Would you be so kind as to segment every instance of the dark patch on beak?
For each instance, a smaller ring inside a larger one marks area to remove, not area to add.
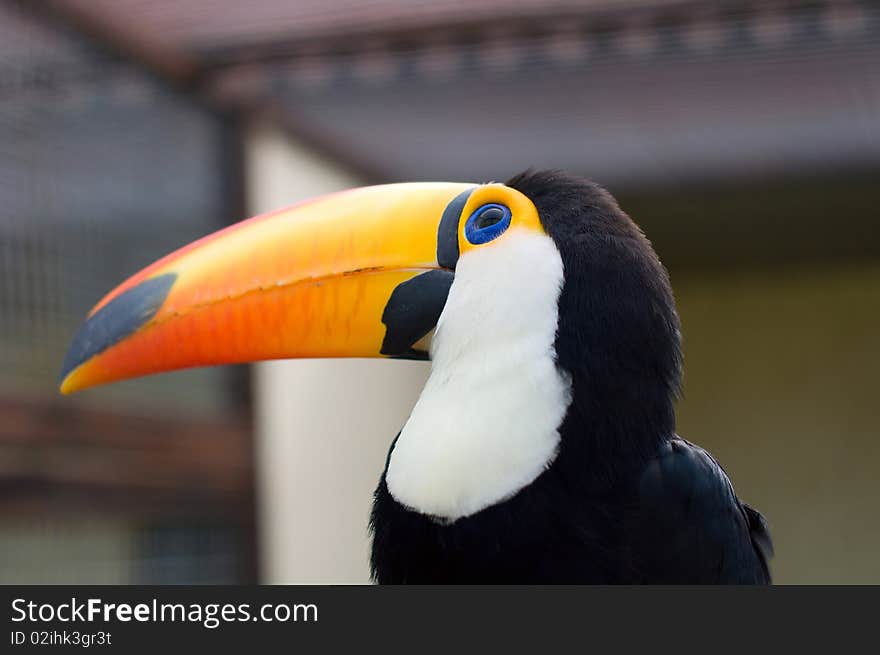
[[[457,196],[448,204],[443,213],[438,227],[437,250],[437,260],[440,266],[451,270],[455,269],[459,257],[458,230],[462,211],[474,189],[472,188],[464,191]]]
[[[398,285],[394,290],[383,312],[382,321],[386,326],[386,332],[380,352],[384,355],[399,358],[427,360],[429,353],[413,349],[413,345],[428,334],[436,325],[445,304],[455,274],[447,270],[431,270]]]
[[[60,380],[64,380],[68,374],[81,364],[111,347],[133,333],[152,318],[164,302],[177,277],[175,273],[168,273],[145,281],[119,295],[103,307],[86,321],[77,332],[63,362]]]

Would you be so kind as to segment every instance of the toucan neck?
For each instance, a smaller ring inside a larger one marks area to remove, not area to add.
[[[659,448],[675,434],[674,389],[670,381],[674,376],[661,375],[639,368],[636,360],[629,366],[621,367],[621,360],[597,351],[595,357],[581,359],[568,369],[571,381],[572,400],[560,430],[562,437],[557,464],[561,472],[578,485],[600,490],[617,484],[657,454]],[[629,374],[624,374],[623,368],[632,370]]]

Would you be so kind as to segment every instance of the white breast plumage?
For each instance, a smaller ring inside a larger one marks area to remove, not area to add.
[[[558,430],[570,402],[570,383],[556,365],[554,345],[558,321],[558,300],[563,281],[563,263],[554,242],[547,236],[514,228],[489,246],[473,250],[460,258],[448,299],[439,320],[431,346],[432,368],[428,381],[391,454],[385,481],[391,494],[399,503],[424,514],[452,522],[502,501],[532,482],[554,460],[560,441]]]

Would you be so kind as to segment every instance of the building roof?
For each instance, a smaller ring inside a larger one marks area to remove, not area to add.
[[[880,82],[880,12],[874,4],[847,0],[715,3],[678,0],[507,0],[412,2],[397,0],[323,0],[236,2],[229,0],[53,0],[48,6],[71,24],[118,46],[170,78],[228,106],[267,111],[301,136],[377,179],[478,179],[504,176],[526,166],[563,166],[614,184],[676,184],[689,179],[873,166],[880,162],[880,116],[875,110]]]

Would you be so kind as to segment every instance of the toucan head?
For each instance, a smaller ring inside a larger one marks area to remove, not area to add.
[[[556,172],[524,173],[503,184],[413,183],[372,186],[332,194],[241,222],[182,248],[137,273],[108,294],[92,310],[74,338],[63,364],[60,387],[63,394],[118,380],[182,368],[284,358],[347,357],[428,358],[435,327],[458,334],[457,343],[499,343],[528,329],[529,322],[517,320],[516,310],[541,311],[541,298],[559,309],[554,351],[560,367],[571,377],[575,392],[580,385],[602,394],[617,386],[638,405],[641,391],[659,383],[665,391],[677,388],[679,375],[678,323],[666,274],[647,240],[606,191],[585,180]],[[452,289],[460,297],[472,296],[468,311],[441,321]],[[483,334],[482,314],[502,305],[509,309],[504,322],[493,321],[493,335]],[[553,284],[531,284],[540,277],[557,276]]]

